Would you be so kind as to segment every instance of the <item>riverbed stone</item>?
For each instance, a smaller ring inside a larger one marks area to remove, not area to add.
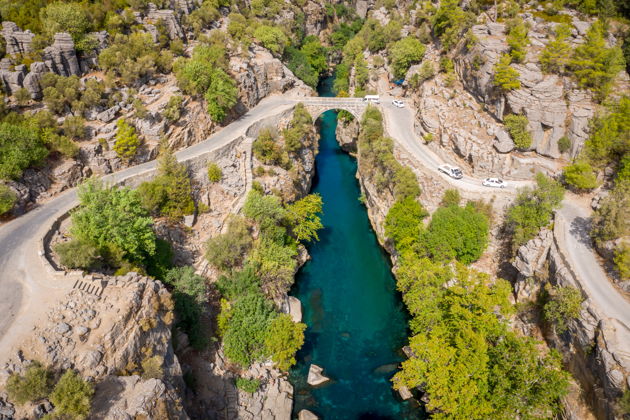
[[[312,386],[321,385],[331,380],[327,377],[323,374],[323,368],[315,364],[311,364],[308,375],[307,379],[307,383]]]
[[[298,420],[319,420],[318,416],[309,410],[305,409],[301,409],[298,415]]]
[[[289,313],[291,317],[294,322],[298,323],[302,321],[302,306],[300,301],[298,298],[291,296],[288,297],[289,307]]]

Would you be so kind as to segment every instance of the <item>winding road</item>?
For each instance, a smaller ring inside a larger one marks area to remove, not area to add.
[[[0,358],[12,356],[8,352],[13,344],[32,331],[32,327],[57,301],[59,297],[70,289],[70,283],[50,278],[38,253],[43,235],[57,217],[77,205],[76,189],[65,192],[28,213],[0,227],[0,340]],[[584,290],[602,311],[604,316],[615,319],[630,327],[630,303],[612,286],[584,236],[584,229],[572,226],[582,226],[587,215],[584,210],[567,201],[559,213],[568,228],[563,242],[570,245],[564,252],[578,278],[584,279]],[[456,181],[437,171],[437,167],[444,162],[419,139],[414,130],[415,114],[411,108],[398,109],[391,105],[391,98],[383,98],[382,108],[388,133],[420,163],[457,187],[482,194],[488,193],[489,189],[481,185],[481,180],[468,176]],[[241,117],[202,142],[176,153],[178,160],[184,161],[221,147],[245,134],[251,126],[287,110],[299,102],[312,102],[312,106],[321,106],[322,98],[303,98],[284,96],[272,96],[265,99]],[[156,169],[156,162],[152,161],[103,177],[106,183],[117,183],[134,176]],[[513,194],[520,187],[533,184],[529,181],[512,181],[504,192]],[[339,107],[356,105],[356,100],[326,98],[326,105],[333,100]],[[356,107],[350,110],[357,115]]]

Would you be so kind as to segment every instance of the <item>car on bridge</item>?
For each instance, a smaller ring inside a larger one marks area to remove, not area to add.
[[[438,170],[455,179],[460,179],[464,176],[460,168],[448,164],[444,164],[439,166],[438,165]]]
[[[364,102],[372,103],[376,104],[380,104],[380,99],[379,95],[365,95],[363,99]]]
[[[401,100],[396,99],[392,101],[392,103],[395,107],[400,108],[404,108],[404,102]]]
[[[483,186],[497,188],[505,188],[507,187],[507,183],[501,179],[497,178],[486,178],[482,183]]]

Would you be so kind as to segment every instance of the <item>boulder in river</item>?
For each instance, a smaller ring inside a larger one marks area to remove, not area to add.
[[[307,379],[307,383],[312,386],[322,385],[331,379],[322,374],[323,368],[315,364],[311,364],[308,375]]]
[[[316,415],[312,412],[306,409],[301,409],[298,415],[298,420],[318,420],[318,416]]]
[[[289,296],[288,299],[289,313],[291,317],[294,322],[298,323],[302,321],[302,306],[300,301],[297,297]]]

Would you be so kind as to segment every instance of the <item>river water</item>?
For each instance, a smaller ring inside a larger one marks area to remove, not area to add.
[[[404,356],[400,350],[406,343],[407,325],[404,308],[396,289],[388,258],[379,245],[369,222],[365,206],[359,201],[360,189],[355,176],[357,167],[355,159],[342,151],[336,141],[337,114],[333,111],[328,111],[321,116],[319,153],[316,159],[316,175],[311,192],[321,194],[324,202],[322,220],[324,228],[320,233],[320,241],[307,247],[312,258],[299,272],[291,294],[301,300],[303,307],[303,320],[307,325],[305,345],[297,355],[298,363],[290,373],[290,379],[294,387],[294,417],[301,409],[308,408],[323,419],[404,419],[425,417],[415,404],[401,401],[392,389],[390,380]],[[321,366],[332,382],[317,388],[311,387],[305,382],[311,362]],[[332,77],[322,80],[318,89],[320,96],[332,96]]]

